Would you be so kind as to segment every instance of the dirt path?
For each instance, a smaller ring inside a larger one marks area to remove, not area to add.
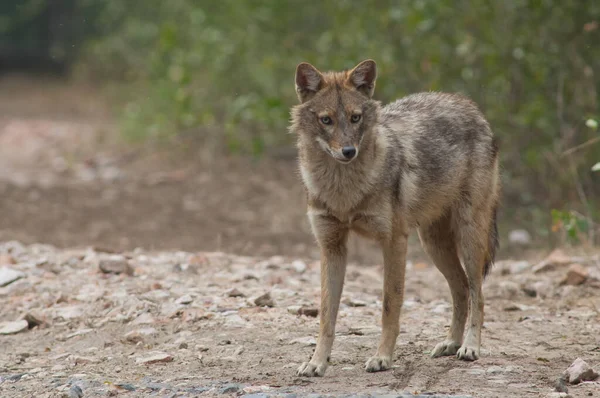
[[[115,396],[134,397],[157,396],[179,397],[251,395],[320,394],[324,395],[426,393],[498,397],[549,397],[559,376],[578,356],[600,371],[600,297],[597,293],[600,282],[592,277],[600,271],[598,257],[571,259],[551,270],[534,274],[528,262],[500,262],[485,284],[486,312],[481,360],[467,364],[452,358],[430,359],[427,352],[443,338],[452,313],[448,291],[442,276],[428,263],[411,263],[407,278],[406,297],[394,370],[371,375],[362,369],[365,359],[374,352],[380,332],[382,267],[350,265],[330,368],[324,378],[308,379],[294,377],[295,368],[311,355],[318,328],[317,318],[295,314],[300,306],[316,308],[319,296],[318,263],[283,257],[264,258],[238,257],[221,253],[153,252],[136,251],[112,255],[87,249],[58,250],[53,247],[9,242],[0,245],[0,259],[21,278],[0,289],[1,320],[14,322],[27,317],[32,328],[0,338],[0,389],[2,397],[57,397],[79,387],[86,397]],[[580,286],[560,286],[569,262],[580,260],[593,275]],[[573,398],[599,394],[600,382],[588,382],[568,387]],[[272,298],[257,306],[254,299],[268,292]],[[158,363],[142,363],[156,354]],[[121,274],[102,273],[101,267]]]

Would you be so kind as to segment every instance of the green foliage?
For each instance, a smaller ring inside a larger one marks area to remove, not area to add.
[[[350,68],[368,57],[376,60],[379,72],[375,97],[386,102],[416,91],[435,90],[466,93],[482,107],[500,141],[505,200],[521,205],[510,216],[520,219],[537,217],[534,208],[555,208],[580,201],[574,185],[573,167],[568,166],[562,152],[597,137],[597,125],[589,126],[590,116],[599,114],[600,63],[600,1],[527,0],[499,1],[481,0],[325,0],[320,2],[255,0],[251,1],[227,0],[120,1],[79,0],[77,10],[85,17],[88,36],[79,64],[96,80],[119,81],[123,131],[129,139],[168,139],[181,133],[196,134],[234,153],[260,154],[277,145],[291,145],[293,138],[287,131],[290,107],[297,103],[292,80],[297,63],[307,60],[321,70]],[[600,145],[590,145],[569,158],[589,195],[600,194],[598,175],[588,168],[600,158]]]
[[[590,220],[583,216],[573,211],[561,211],[553,209],[551,213],[553,226],[552,228],[553,232],[563,231],[568,242],[574,244],[580,243],[581,241],[582,234],[587,234],[590,228]]]

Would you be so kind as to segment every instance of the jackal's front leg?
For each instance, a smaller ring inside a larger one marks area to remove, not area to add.
[[[372,357],[366,362],[365,369],[369,372],[375,372],[390,369],[393,362],[393,356],[400,325],[400,314],[403,303],[406,259],[407,243],[407,235],[402,234],[395,237],[388,242],[384,242],[383,246],[384,264],[384,285],[382,319],[382,335],[376,355]]]
[[[337,228],[335,224],[329,223],[324,219],[313,224],[321,249],[321,295],[320,318],[320,327],[317,345],[310,362],[303,363],[296,372],[300,376],[323,376],[327,368],[335,335],[335,329],[337,317],[345,277],[347,250],[346,245],[347,231]]]

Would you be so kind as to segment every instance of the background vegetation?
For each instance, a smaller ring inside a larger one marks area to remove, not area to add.
[[[271,149],[291,145],[293,138],[287,132],[290,106],[296,103],[292,80],[296,64],[306,60],[321,69],[350,68],[364,58],[375,58],[380,69],[376,97],[384,102],[420,90],[462,91],[481,105],[501,141],[506,217],[545,226],[550,219],[576,237],[579,230],[590,234],[600,216],[600,173],[591,169],[600,159],[599,101],[600,79],[600,1],[561,0],[401,0],[274,1],[262,0],[134,0],[118,1],[96,0],[4,0],[0,6],[0,58],[6,66],[13,60],[31,60],[34,53],[62,71],[75,72],[82,77],[118,88],[117,102],[123,135],[130,139],[159,141],[185,134],[196,135],[204,145],[233,154],[267,156]]]

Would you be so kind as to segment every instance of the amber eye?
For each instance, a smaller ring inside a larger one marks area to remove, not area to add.
[[[356,123],[360,121],[361,119],[361,115],[357,114],[355,114],[351,116],[351,121],[352,123]]]
[[[328,116],[323,116],[325,117],[321,117],[320,120],[323,124],[328,125],[330,125],[332,123],[332,119]]]

